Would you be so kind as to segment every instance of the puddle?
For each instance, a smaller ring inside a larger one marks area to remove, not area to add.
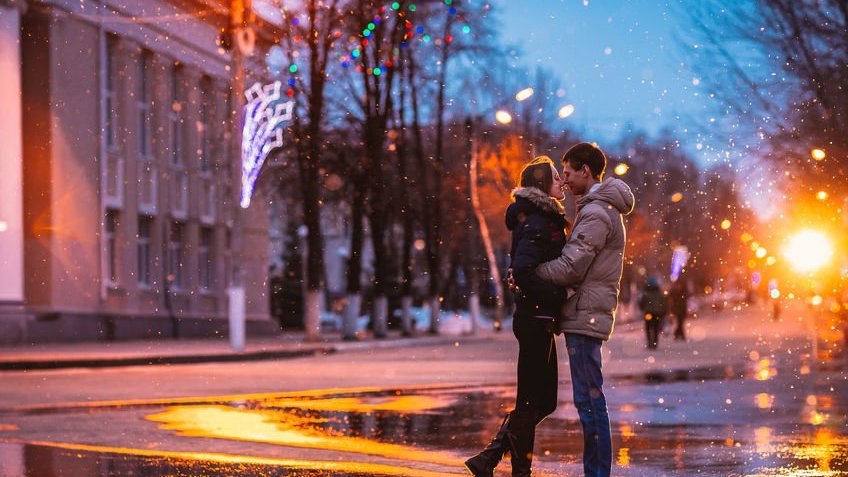
[[[33,442],[0,444],[0,477],[119,476],[209,476],[256,475],[412,476],[465,475],[460,462],[486,445],[512,403],[513,388],[506,386],[383,390],[369,389],[242,397],[227,401],[119,406],[91,410],[71,409],[5,415],[0,440],[18,439]],[[707,369],[614,381],[607,391],[613,425],[614,461],[618,476],[748,475],[806,477],[848,476],[848,385],[841,373],[819,375],[819,387],[800,387],[794,373],[778,373],[776,363],[759,359],[746,369]],[[582,436],[567,386],[562,386],[559,409],[538,427],[534,475],[580,475]],[[87,434],[76,432],[83,428],[94,429]],[[39,435],[34,431],[53,426]]]

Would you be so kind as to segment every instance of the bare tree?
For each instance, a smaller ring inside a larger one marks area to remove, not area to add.
[[[328,62],[335,47],[336,36],[342,17],[340,0],[323,1],[309,0],[302,5],[302,12],[281,8],[282,15],[289,28],[284,29],[283,43],[293,61],[301,51],[307,55],[308,70],[302,71],[294,65],[288,70],[292,75],[290,95],[296,95],[300,103],[299,110],[305,113],[306,123],[299,119],[294,123],[296,142],[297,162],[301,183],[303,216],[307,231],[306,287],[307,291],[304,301],[304,322],[307,340],[317,340],[320,336],[320,316],[322,281],[324,262],[324,246],[321,228],[321,185],[319,168],[324,140],[324,131],[322,124],[326,109],[326,94]],[[301,25],[298,14],[304,14],[307,20]]]

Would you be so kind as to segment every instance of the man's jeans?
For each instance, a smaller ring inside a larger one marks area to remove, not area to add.
[[[602,340],[578,334],[566,333],[566,339],[572,382],[574,403],[578,412],[583,429],[584,445],[583,462],[585,477],[609,477],[611,472],[612,450],[610,425],[606,402],[603,392],[602,360],[601,355]]]

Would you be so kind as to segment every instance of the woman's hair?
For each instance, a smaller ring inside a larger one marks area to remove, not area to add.
[[[554,162],[547,156],[538,156],[524,166],[521,172],[519,182],[519,187],[534,187],[540,190],[546,194],[550,192],[554,179]]]

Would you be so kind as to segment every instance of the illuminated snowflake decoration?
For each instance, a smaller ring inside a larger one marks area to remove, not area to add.
[[[242,208],[247,208],[250,204],[255,186],[262,166],[271,151],[283,145],[283,131],[281,127],[284,122],[291,120],[293,113],[294,101],[282,101],[281,83],[277,81],[268,85],[255,84],[245,92],[247,100],[243,130],[241,151],[242,161],[242,188],[240,204]]]

